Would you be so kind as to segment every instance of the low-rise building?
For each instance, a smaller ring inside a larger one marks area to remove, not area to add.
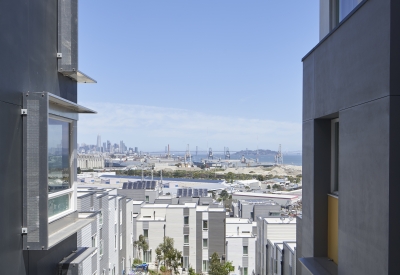
[[[226,218],[226,260],[231,262],[235,269],[235,270],[229,274],[241,274],[245,275],[249,274],[255,274],[256,237],[257,227],[256,229],[257,223],[252,221],[248,219],[234,218]]]
[[[259,200],[253,199],[243,199],[236,202],[237,203],[232,203],[232,207],[233,217],[235,217],[254,220],[255,221],[257,217],[263,217],[280,216],[281,206],[277,203],[275,201],[266,199],[267,200],[257,199]]]
[[[141,235],[148,239],[149,249],[141,252],[141,257],[145,263],[156,264],[156,255],[155,250],[163,241],[165,235],[174,239],[174,247],[182,252],[183,257],[182,262],[183,264],[182,269],[186,272],[190,266],[199,273],[208,271],[208,264],[209,258],[215,251],[221,258],[225,257],[225,224],[226,212],[224,208],[219,208],[211,206],[200,206],[195,203],[177,204],[146,204],[133,201],[134,208],[140,212],[134,215],[134,238],[137,239]],[[134,257],[139,257],[137,252]],[[140,206],[140,211],[136,206]]]
[[[280,274],[287,275],[295,275],[296,273],[297,260],[296,253],[296,242],[283,242],[283,252],[284,250],[283,259],[283,273]]]
[[[274,263],[271,258],[278,260],[274,254],[276,248],[275,245],[281,243],[282,245],[284,241],[290,241],[292,242],[296,240],[296,219],[288,218],[267,218],[257,217],[257,229],[256,252],[256,274],[277,274],[275,273],[271,273],[274,269],[273,265]]]
[[[300,199],[298,195],[282,194],[259,193],[247,192],[235,192],[233,193],[232,194],[232,199],[241,200],[248,200],[252,199],[259,200],[272,200],[279,204],[279,205],[284,206],[292,205]]]
[[[105,165],[105,160],[103,155],[99,154],[77,154],[77,167],[81,169],[104,169]]]

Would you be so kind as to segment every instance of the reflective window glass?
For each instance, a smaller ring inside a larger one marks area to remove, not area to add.
[[[48,192],[52,193],[70,188],[70,123],[63,121],[50,118],[48,128]]]
[[[64,195],[54,198],[48,200],[48,217],[51,217],[55,215],[70,209],[70,194],[65,194],[67,195]]]
[[[362,0],[339,0],[339,22],[341,21],[355,8]]]

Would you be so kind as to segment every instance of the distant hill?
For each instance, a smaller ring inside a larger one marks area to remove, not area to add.
[[[257,150],[241,150],[231,155],[257,155]],[[261,155],[276,155],[277,153],[277,151],[267,150],[262,149],[258,149],[258,154]]]

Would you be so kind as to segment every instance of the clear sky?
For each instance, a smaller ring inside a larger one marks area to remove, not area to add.
[[[102,142],[109,140],[116,144],[122,139],[128,147],[139,146],[139,150],[150,151],[163,150],[168,143],[175,150],[185,150],[187,143],[192,148],[222,150],[225,146],[233,150],[262,148],[276,150],[281,143],[283,151],[301,150],[302,86],[302,67],[301,58],[318,43],[318,22],[319,0],[121,0],[109,1],[79,0],[79,69],[97,80],[98,84],[78,84],[78,103],[98,111],[97,115],[80,115],[78,138],[79,143],[96,144],[97,134],[101,134]]]

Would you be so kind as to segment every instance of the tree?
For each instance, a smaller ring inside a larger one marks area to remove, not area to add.
[[[208,274],[211,275],[228,275],[230,271],[231,272],[234,271],[234,267],[232,266],[232,262],[224,262],[226,263],[221,262],[221,261],[218,254],[215,252],[211,255],[209,263],[209,269]]]
[[[282,189],[281,185],[277,184],[274,184],[272,187],[272,188],[277,190],[279,191],[283,190]]]
[[[190,266],[188,271],[189,275],[199,275],[199,274],[195,272],[195,270],[191,267]]]
[[[260,181],[264,181],[264,176],[262,175],[257,175],[257,180]]]
[[[228,199],[229,195],[227,191],[226,190],[222,190],[220,194],[220,198],[223,200],[224,200]]]
[[[234,173],[230,172],[228,172],[225,176],[225,180],[228,182],[232,183],[235,176]]]
[[[164,239],[164,242],[159,244],[155,251],[157,260],[160,262],[164,259],[164,264],[167,266],[170,271],[170,274],[172,274],[172,270],[175,274],[179,274],[178,269],[182,264],[181,265],[182,252],[174,248],[174,239],[166,236]]]
[[[146,251],[149,249],[149,246],[146,239],[143,235],[139,235],[139,239],[133,242],[133,246],[138,249],[139,253],[139,258],[141,258],[141,250]]]

